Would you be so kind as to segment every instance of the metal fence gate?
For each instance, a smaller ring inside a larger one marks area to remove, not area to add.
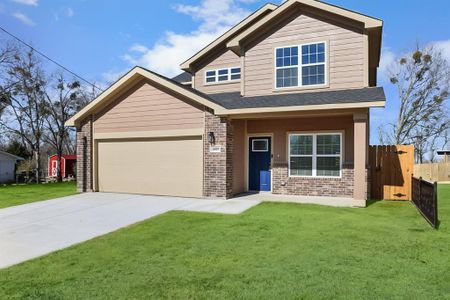
[[[438,219],[438,211],[437,184],[436,182],[432,183],[422,179],[423,178],[418,178],[412,177],[412,201],[418,209],[424,218],[435,228],[437,228],[439,222]]]

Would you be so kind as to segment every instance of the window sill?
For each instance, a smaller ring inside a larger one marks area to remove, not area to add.
[[[288,178],[298,178],[311,179],[313,180],[318,179],[316,180],[323,179],[342,179],[342,174],[339,176],[311,176],[293,175],[289,175]]]
[[[240,80],[229,80],[231,81],[226,81],[210,83],[204,83],[204,86],[210,86],[223,85],[236,83],[240,83],[242,81]]]
[[[316,90],[321,89],[325,89],[329,88],[329,84],[325,84],[326,85],[303,86],[301,87],[292,87],[274,88],[273,87],[272,92],[277,93],[288,92],[303,91]]]

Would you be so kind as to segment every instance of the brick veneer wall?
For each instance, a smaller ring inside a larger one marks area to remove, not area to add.
[[[348,197],[353,198],[354,177],[353,166],[349,165],[343,165],[342,174],[341,178],[336,178],[292,177],[288,176],[288,163],[275,163],[272,169],[273,183],[273,193],[277,194],[311,196]]]
[[[228,198],[232,196],[232,168],[233,138],[233,130],[229,120],[225,118],[214,116],[211,111],[205,111],[205,127],[204,150],[204,196],[214,198]],[[209,132],[213,132],[215,136],[215,145],[221,145],[221,153],[210,153],[210,144],[208,141]]]
[[[82,122],[77,128],[76,138],[77,146],[77,192],[92,192],[92,126],[92,118],[89,117]]]

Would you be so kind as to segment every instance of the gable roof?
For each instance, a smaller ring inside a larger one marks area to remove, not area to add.
[[[365,29],[381,28],[383,25],[383,21],[366,15],[316,0],[288,0],[271,13],[267,15],[245,30],[236,36],[227,43],[227,47],[231,49],[238,54],[241,41],[258,31],[260,28],[284,13],[288,11],[296,4],[301,4],[328,12],[340,16],[363,23]]]
[[[193,101],[213,109],[223,109],[223,108],[209,99],[208,96],[200,92],[171,79],[141,67],[136,66],[118,80],[91,102],[66,122],[65,126],[75,126],[81,120],[93,112],[104,107],[106,103],[108,103],[125,90],[142,79],[147,79],[158,85],[162,86],[182,96],[187,97]]]
[[[12,160],[19,161],[24,160],[24,158],[8,153],[9,152],[0,151],[0,156],[4,156]]]
[[[264,15],[271,12],[277,8],[275,4],[268,3],[263,6],[252,14],[236,25],[222,35],[211,43],[188,59],[180,65],[181,69],[182,69],[187,71],[191,69],[192,64],[206,55],[212,50],[216,47],[220,45],[221,43],[225,43],[231,38],[235,35],[246,26],[247,26],[252,22]]]

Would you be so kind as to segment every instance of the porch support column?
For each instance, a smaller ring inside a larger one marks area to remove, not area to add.
[[[205,111],[205,126],[204,149],[204,190],[203,195],[207,198],[221,198],[226,199],[232,197],[233,193],[233,129],[230,120],[223,117],[215,116],[212,111]],[[214,139],[213,144],[210,144],[208,137],[210,133],[214,135]],[[213,146],[218,148],[215,150],[210,149]]]
[[[89,117],[84,120],[77,127],[76,137],[77,145],[77,185],[77,192],[93,192],[92,160],[93,148],[92,141],[93,119],[92,117]]]
[[[364,207],[366,206],[367,194],[367,186],[366,171],[368,143],[367,137],[368,117],[368,112],[359,112],[353,114],[354,122],[354,194],[353,192],[354,204],[355,206]]]

